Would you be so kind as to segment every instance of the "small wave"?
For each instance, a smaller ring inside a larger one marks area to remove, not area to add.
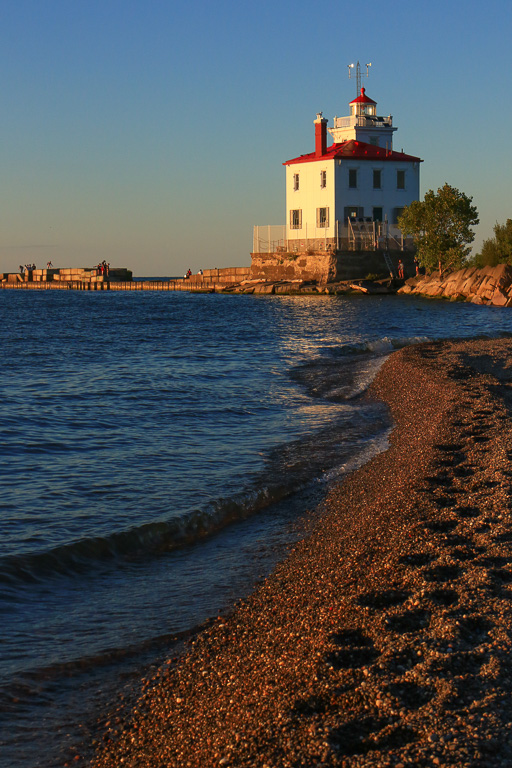
[[[338,480],[346,475],[356,471],[367,463],[373,458],[379,454],[385,452],[389,447],[389,435],[392,429],[391,427],[386,430],[377,438],[363,445],[360,450],[356,452],[345,462],[325,474],[321,481],[328,482]]]
[[[324,348],[319,355],[298,366],[290,372],[291,378],[304,386],[311,397],[327,399],[333,401],[346,401],[353,400],[363,394],[369,387],[387,356],[396,350],[403,347],[432,340],[425,336],[415,336],[413,337],[384,337],[353,344]]]
[[[231,497],[214,500],[199,508],[191,508],[170,519],[146,523],[124,531],[113,532],[109,535],[81,539],[40,552],[8,555],[0,560],[0,583],[4,584],[4,599],[9,602],[19,599],[19,587],[33,583],[44,584],[50,580],[96,571],[114,561],[116,567],[128,567],[150,557],[156,557],[184,546],[195,544],[230,524],[243,520],[281,501],[289,498],[329,471],[353,451],[370,441],[387,427],[388,417],[385,409],[373,404],[360,404],[356,407],[343,404],[329,411],[329,418],[321,428],[275,448],[264,459],[264,471],[239,493]]]
[[[432,341],[431,337],[423,336],[413,336],[391,337],[385,336],[385,337],[367,340],[349,344],[345,344],[331,348],[327,350],[330,355],[334,357],[341,357],[371,353],[377,355],[385,355],[403,347],[419,343]]]
[[[12,586],[20,583],[43,582],[51,578],[82,573],[89,570],[93,563],[115,559],[130,561],[149,555],[155,556],[198,541],[237,520],[242,520],[289,495],[295,488],[285,484],[271,488],[267,487],[251,490],[229,499],[220,499],[200,509],[192,510],[178,518],[144,524],[126,531],[116,532],[107,537],[94,537],[77,541],[42,552],[7,556],[0,560],[0,583]]]
[[[373,341],[367,342],[368,351],[378,354],[385,354],[404,347],[419,343],[432,341],[428,336],[417,336],[415,337],[402,337],[390,338],[386,337]]]
[[[106,648],[94,654],[87,655],[63,662],[56,662],[28,669],[20,673],[14,678],[0,685],[0,711],[11,708],[14,703],[19,705],[24,699],[32,701],[35,692],[40,698],[41,692],[41,684],[49,683],[53,680],[64,678],[71,678],[91,670],[96,671],[101,668],[112,665],[130,658],[136,658],[140,661],[144,654],[149,654],[153,657],[156,652],[163,650],[167,656],[171,655],[178,646],[192,638],[212,623],[210,619],[180,632],[166,633],[146,638],[138,642],[116,647]]]

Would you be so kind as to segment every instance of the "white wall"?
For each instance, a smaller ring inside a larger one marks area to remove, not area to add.
[[[328,160],[293,164],[286,167],[286,223],[288,239],[296,239],[334,237],[335,231],[335,217],[334,202],[335,198],[334,169],[334,160]],[[302,210],[302,229],[290,229],[290,212],[293,208]],[[329,226],[317,228],[317,208],[325,207],[329,209]],[[321,189],[321,171],[326,171],[326,187]],[[294,176],[299,173],[299,189],[294,191]]]

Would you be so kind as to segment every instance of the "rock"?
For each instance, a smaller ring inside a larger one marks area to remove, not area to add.
[[[506,264],[500,264],[495,267],[488,266],[481,269],[474,267],[468,268],[444,275],[440,278],[437,272],[427,276],[420,276],[407,280],[404,286],[399,289],[398,293],[409,294],[415,294],[433,297],[442,297],[457,301],[464,300],[476,304],[489,304],[503,307],[512,305],[512,267]]]
[[[491,299],[491,304],[495,306],[506,306],[508,301],[509,301],[509,297],[505,294],[504,294],[499,288],[495,290],[493,295]]]
[[[272,283],[262,283],[255,285],[254,290],[254,294],[273,294],[275,290],[275,285]]]

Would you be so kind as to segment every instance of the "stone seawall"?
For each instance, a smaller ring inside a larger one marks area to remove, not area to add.
[[[397,291],[402,294],[413,294],[438,298],[446,298],[452,300],[468,301],[477,304],[486,304],[496,306],[512,306],[512,267],[506,264],[501,264],[494,267],[489,266],[479,269],[475,267],[471,267],[444,275],[440,277],[437,272],[430,275],[422,275],[406,280],[405,285]]]

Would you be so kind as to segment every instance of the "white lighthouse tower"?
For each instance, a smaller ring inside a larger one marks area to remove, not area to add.
[[[377,103],[367,96],[365,87],[361,87],[359,96],[350,103],[350,116],[341,118],[335,117],[333,121],[333,128],[328,129],[336,144],[342,143],[351,139],[368,143],[372,145],[392,148],[392,142],[393,132],[397,130],[392,124],[392,116],[382,117],[377,116],[376,111]]]

